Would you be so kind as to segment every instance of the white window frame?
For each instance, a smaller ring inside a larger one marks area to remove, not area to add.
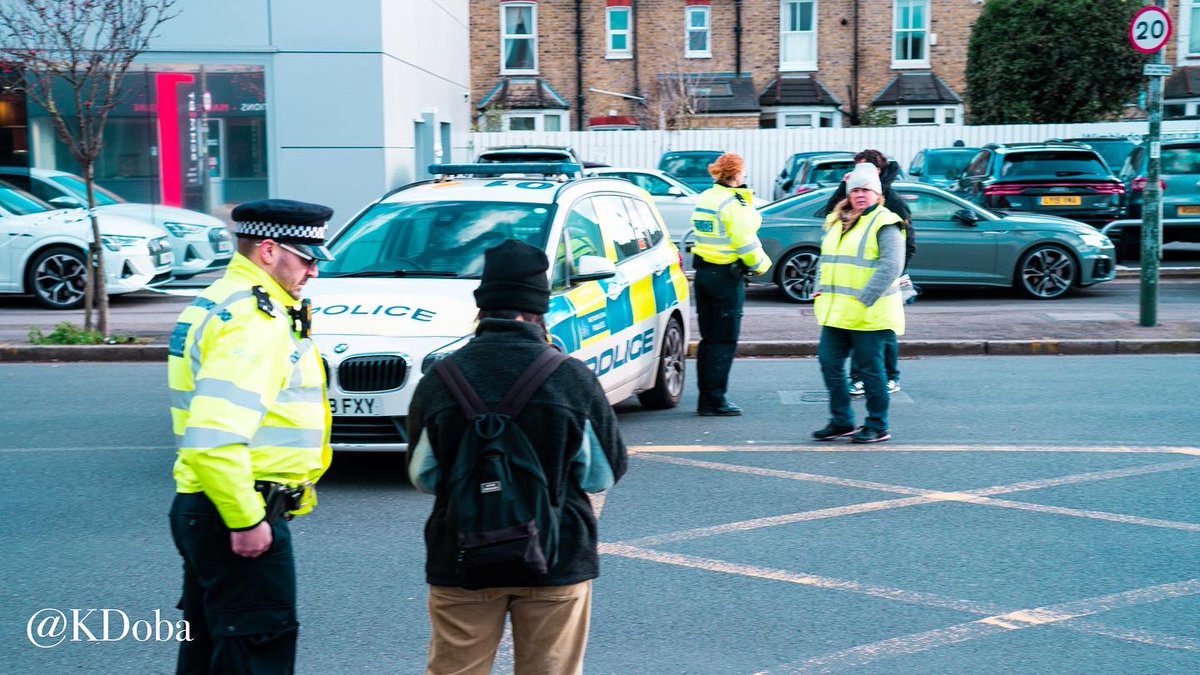
[[[712,42],[711,5],[691,5],[685,7],[685,31],[684,35],[685,45],[685,58],[712,58]],[[700,32],[701,30],[705,33],[707,49],[702,51],[694,51],[690,49],[690,35],[694,32]],[[693,13],[702,13],[705,18],[705,25],[703,29],[693,28],[691,22]]]
[[[570,131],[570,116],[566,110],[518,109],[510,109],[503,112],[501,117],[500,130],[506,132],[514,131],[511,127],[511,118],[534,118],[534,132],[545,132],[545,120],[547,116],[556,116],[560,118],[560,131]],[[521,132],[530,130],[517,130]]]
[[[1200,43],[1195,51],[1190,51],[1190,45],[1192,38],[1191,24],[1194,16],[1200,13],[1200,0],[1179,0],[1179,15],[1177,31],[1178,39],[1176,52],[1178,65],[1190,65],[1200,61]]]
[[[897,126],[921,126],[925,127],[936,126],[962,126],[963,114],[963,106],[959,104],[952,105],[940,104],[917,104],[909,106],[882,106],[877,109],[895,112]],[[934,110],[934,121],[913,123],[909,119],[909,114],[912,109]],[[946,114],[950,111],[954,113],[955,122],[946,122]]]
[[[632,13],[630,5],[623,6],[611,6],[606,8],[605,20],[606,30],[606,59],[632,59],[632,44],[633,36],[631,28],[632,24]],[[624,13],[626,17],[626,28],[622,30],[614,30],[612,22],[612,16],[617,13]],[[613,45],[613,38],[618,35],[625,35],[626,47],[623,49],[616,49]]]
[[[780,71],[816,71],[818,67],[818,56],[819,52],[818,37],[818,0],[780,0]],[[810,33],[813,45],[812,54],[812,60],[808,61],[801,60],[791,61],[786,60],[783,48],[785,34],[794,33],[785,29],[786,7],[796,1],[810,2],[812,6],[812,25],[810,31],[795,31],[796,34]]]
[[[536,2],[504,2],[499,5],[500,29],[500,73],[504,75],[513,74],[538,74],[538,18],[537,14],[538,8]],[[517,40],[517,39],[530,41],[533,57],[533,69],[508,69],[505,65],[507,61],[506,45],[509,39]],[[513,8],[529,8],[531,12],[531,24],[529,37],[522,35],[511,38],[506,32],[506,11]]]
[[[931,14],[932,4],[931,0],[893,0],[892,41],[891,59],[892,58],[892,69],[923,68],[930,68],[931,26]],[[924,33],[923,50],[923,56],[919,59],[899,59],[895,56],[901,32],[911,33],[920,32]],[[918,28],[913,27],[901,28],[898,24],[901,15],[899,5],[902,3],[909,5],[916,3],[924,3],[925,26]]]

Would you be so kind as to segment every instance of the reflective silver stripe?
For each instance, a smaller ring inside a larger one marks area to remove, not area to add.
[[[695,233],[696,245],[706,245],[721,244],[731,246],[732,242],[729,237],[721,236],[713,236],[698,232]]]
[[[223,446],[248,443],[249,439],[239,434],[222,430],[203,428],[188,428],[181,439],[178,439],[180,447],[209,449]]]
[[[878,266],[878,260],[865,260],[860,257],[855,256],[835,255],[830,256],[822,256],[822,262],[833,264],[844,264],[868,268],[874,268]]]
[[[249,444],[250,448],[269,447],[280,447],[307,448],[320,447],[324,442],[325,435],[323,430],[264,427],[258,430]]]
[[[761,249],[760,243],[756,242],[754,243],[745,245],[739,248],[735,249],[734,254],[739,256],[753,251]]]
[[[221,303],[210,309],[202,322],[193,334],[193,342],[191,350],[192,375],[194,379],[198,377],[202,364],[202,354],[200,345],[204,330],[211,319],[229,306],[241,300],[253,297],[253,293],[249,291],[240,291],[229,296]]]
[[[738,196],[736,194],[730,197],[729,197],[719,205],[717,209],[717,214],[724,210],[725,207],[731,203],[738,200]]]
[[[324,403],[325,397],[323,388],[319,386],[314,387],[294,388],[287,389],[280,392],[277,401],[284,404],[295,403]]]
[[[717,212],[712,210],[700,207],[696,207],[694,212],[716,215]]]
[[[823,285],[821,288],[822,292],[834,294],[846,295],[861,300],[862,290],[851,287],[834,285],[835,286],[827,286]],[[891,295],[899,292],[899,287],[894,285],[888,288],[880,297]]]
[[[193,396],[207,396],[221,399],[250,410],[265,414],[268,410],[263,404],[259,394],[242,388],[231,382],[213,378],[202,378],[196,382],[196,387],[194,391],[189,393]]]

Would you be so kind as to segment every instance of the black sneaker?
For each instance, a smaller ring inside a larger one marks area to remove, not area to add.
[[[830,424],[825,427],[812,433],[813,438],[818,441],[830,441],[854,435],[859,430],[854,427]]]
[[[720,404],[715,406],[702,406],[698,408],[697,414],[701,416],[738,416],[742,415],[742,410],[739,406],[727,401],[725,401]]]
[[[892,436],[888,430],[871,428],[864,427],[852,436],[852,442],[857,443],[873,443],[882,442],[890,440]]]

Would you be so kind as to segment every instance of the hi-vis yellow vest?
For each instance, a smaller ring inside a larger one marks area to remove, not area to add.
[[[263,497],[253,489],[256,479],[296,486],[316,481],[330,465],[332,453],[329,443],[331,420],[321,359],[311,340],[297,337],[286,309],[296,303],[266,272],[240,254],[234,257],[224,277],[207,288],[180,316],[170,339],[168,377],[172,397],[171,410],[178,451],[174,472],[178,493],[203,492],[213,501],[226,525],[233,530],[251,528],[265,516]],[[272,317],[260,308],[260,302],[251,289],[260,285],[267,293]],[[310,489],[298,514],[308,512],[315,503],[315,492]]]
[[[826,219],[826,231],[821,248],[819,285],[820,293],[814,300],[814,312],[820,325],[860,331],[892,330],[901,336],[904,332],[905,324],[902,299],[896,282],[871,306],[867,307],[860,300],[861,293],[876,271],[879,259],[878,232],[883,226],[900,224],[903,220],[880,203],[871,213],[863,217],[843,236],[841,220],[832,212]]]
[[[752,194],[749,189],[728,187],[720,184],[716,184],[700,195],[692,217],[695,243],[692,252],[708,262],[716,264],[730,264],[740,259],[748,268],[758,274],[766,273],[772,262],[764,252],[757,236],[757,232],[761,224],[761,215],[752,207]]]

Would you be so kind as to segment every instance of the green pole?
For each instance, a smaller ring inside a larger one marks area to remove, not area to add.
[[[1159,267],[1161,251],[1161,232],[1162,206],[1160,182],[1162,99],[1163,77],[1158,75],[1150,75],[1149,80],[1148,109],[1149,117],[1149,133],[1146,140],[1148,152],[1148,167],[1144,198],[1143,219],[1141,231],[1140,326],[1157,326]],[[1164,52],[1161,48],[1151,57],[1151,64],[1164,64]],[[1155,0],[1155,5],[1163,8],[1164,0]]]

